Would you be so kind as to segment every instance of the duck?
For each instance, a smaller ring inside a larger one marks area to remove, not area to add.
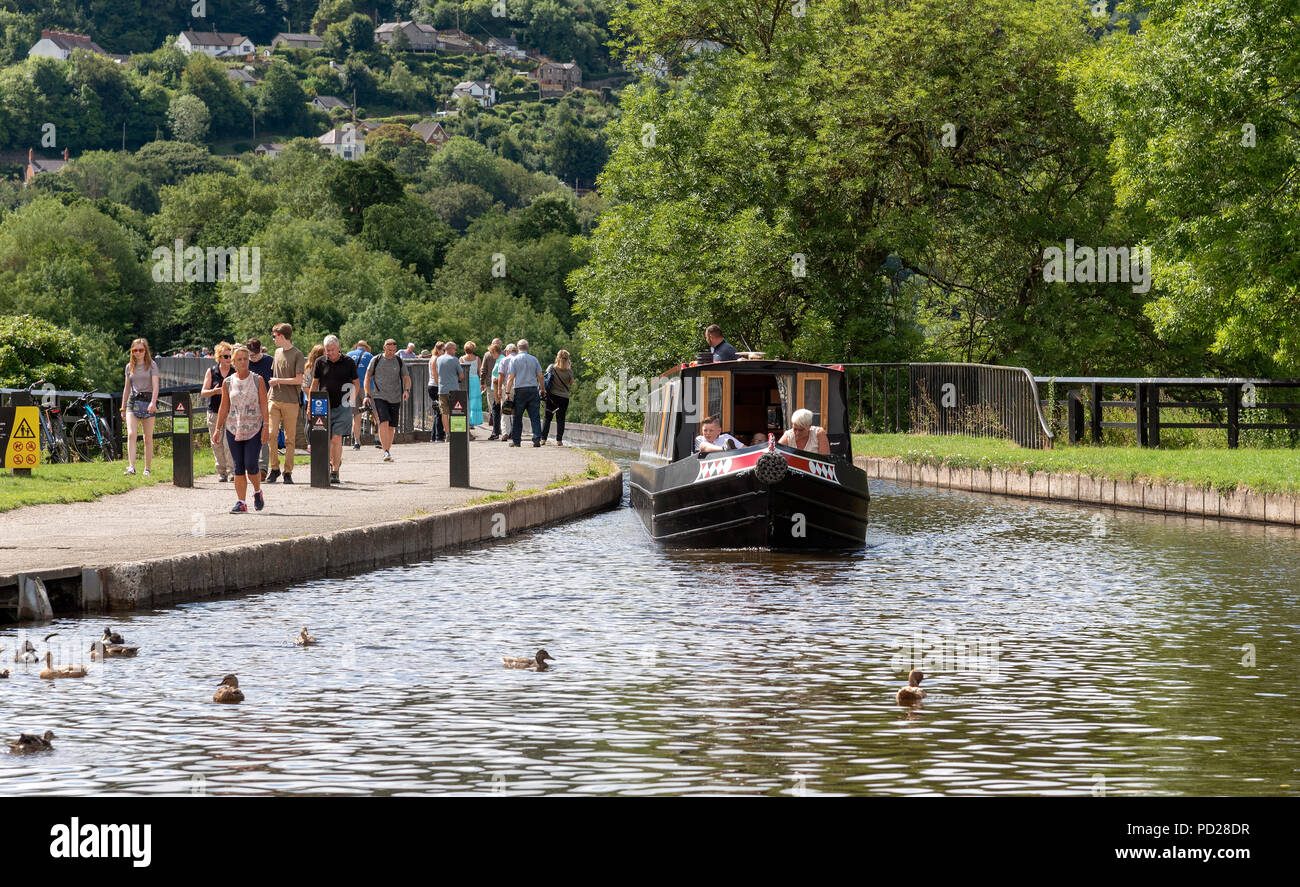
[[[294,644],[297,646],[305,646],[316,645],[317,639],[310,635],[306,626],[303,626],[299,635],[294,638]]]
[[[927,696],[926,691],[919,687],[924,677],[923,671],[915,668],[910,671],[908,678],[908,686],[902,688],[897,691],[896,700],[899,705],[913,705]]]
[[[555,661],[545,649],[540,649],[533,658],[519,657],[503,657],[502,660],[506,668],[519,669],[534,669],[538,671],[547,670],[548,666],[546,660]]]
[[[139,647],[116,644],[111,644],[101,640],[91,644],[90,653],[92,659],[121,658],[135,657],[138,653]]]
[[[217,703],[240,703],[245,699],[244,695],[238,687],[237,677],[233,674],[227,674],[213,695],[213,701]]]
[[[45,668],[40,671],[39,677],[43,679],[74,678],[81,678],[86,676],[87,670],[85,666],[71,665],[64,665],[54,668],[52,664],[52,653],[48,651],[45,655]]]
[[[16,754],[28,753],[53,750],[52,741],[55,737],[53,731],[47,730],[43,736],[22,733],[17,740],[9,742],[10,752]]]
[[[5,679],[9,678],[10,674],[9,670],[5,669],[0,669],[0,679]],[[3,653],[5,648],[0,647],[0,653]]]
[[[18,663],[31,664],[39,662],[39,656],[37,650],[32,643],[30,639],[25,639],[16,652],[13,661]]]
[[[106,626],[103,635],[102,639],[105,644],[120,645],[126,644],[123,638],[120,634],[111,631],[111,627]]]

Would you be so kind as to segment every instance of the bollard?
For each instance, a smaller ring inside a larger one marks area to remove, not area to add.
[[[173,482],[175,487],[192,488],[194,484],[193,479],[193,444],[192,440],[190,398],[186,393],[173,394],[172,448]]]
[[[314,396],[310,400],[308,423],[308,442],[310,446],[310,486],[329,488],[330,458],[330,431],[329,400],[327,396]]]
[[[463,390],[450,391],[451,411],[449,417],[449,447],[450,487],[469,487],[468,432],[467,407],[468,401],[467,392]]]
[[[0,409],[0,467],[10,467],[14,476],[32,476],[32,466],[38,465],[40,452],[39,437],[40,420],[39,409],[26,392],[16,392],[11,397],[11,407]]]

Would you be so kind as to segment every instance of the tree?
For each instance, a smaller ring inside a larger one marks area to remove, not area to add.
[[[196,96],[182,94],[172,99],[168,112],[169,127],[174,138],[178,141],[196,143],[202,141],[207,134],[210,118],[207,106]]]
[[[365,209],[376,204],[390,204],[398,202],[402,197],[402,186],[392,168],[378,159],[368,156],[357,162],[341,162],[334,168],[327,181],[327,187],[330,195],[342,216],[347,233],[355,235],[362,230]]]
[[[271,65],[262,84],[258,87],[257,106],[259,119],[264,125],[290,127],[299,124],[304,118],[308,99],[297,78],[288,65],[278,61]]]
[[[451,228],[439,218],[433,208],[412,198],[406,197],[400,203],[371,205],[363,211],[364,223],[359,239],[370,249],[386,251],[405,266],[412,267],[425,279],[431,279],[441,264],[446,250],[456,236]]]
[[[1300,84],[1294,4],[1277,0],[1166,0],[1157,3],[1137,34],[1119,32],[1070,65],[1067,78],[1079,88],[1078,108],[1108,132],[1119,208],[1145,236],[1152,252],[1157,298],[1147,309],[1165,343],[1205,341],[1233,375],[1294,376],[1300,369],[1300,266],[1295,257],[1295,233],[1300,224],[1300,186],[1296,180],[1300,138],[1293,101]]]
[[[81,340],[59,326],[41,318],[28,315],[14,316],[0,316],[0,387],[25,388],[41,379],[61,390],[80,390],[87,386]]]

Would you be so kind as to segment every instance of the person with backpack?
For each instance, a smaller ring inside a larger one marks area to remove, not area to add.
[[[569,351],[562,349],[557,352],[555,361],[548,367],[544,375],[545,401],[545,410],[541,433],[541,445],[547,444],[553,416],[556,423],[556,446],[563,446],[563,439],[567,410],[575,383]]]
[[[232,361],[233,347],[231,343],[223,341],[216,345],[214,351],[216,362],[206,373],[200,394],[208,398],[207,411],[207,424],[210,434],[210,439],[218,471],[219,482],[228,482],[232,466],[232,458],[225,436],[218,429],[218,418],[221,406],[224,380],[235,372]]]
[[[368,343],[363,340],[358,340],[353,351],[348,352],[347,356],[351,358],[356,366],[359,379],[365,379],[368,371],[370,362],[374,356]],[[358,451],[361,447],[360,437],[363,410],[356,410],[353,415],[352,435],[352,448]],[[377,447],[381,446],[377,436],[375,443]],[[314,361],[310,365],[314,366]]]

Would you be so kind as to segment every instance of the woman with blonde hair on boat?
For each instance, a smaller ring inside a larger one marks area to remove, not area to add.
[[[829,442],[824,428],[812,424],[814,418],[812,412],[806,409],[800,409],[795,411],[792,417],[792,427],[784,433],[778,442],[796,449],[826,455],[830,454]]]

